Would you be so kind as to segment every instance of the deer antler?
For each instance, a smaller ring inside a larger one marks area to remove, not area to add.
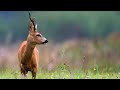
[[[33,18],[32,19],[31,15],[29,11],[29,18],[31,22],[32,22],[34,26],[34,31],[35,29],[35,20],[34,22],[35,17]]]

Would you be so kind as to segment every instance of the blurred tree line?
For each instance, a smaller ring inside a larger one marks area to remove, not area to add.
[[[114,31],[120,31],[120,12],[118,11],[31,11],[31,15],[35,17],[38,25],[38,31],[39,31],[47,38],[56,41],[61,41],[74,37],[79,37],[77,38],[84,37],[91,38],[100,37],[104,37],[108,35],[110,33]],[[30,11],[0,11],[0,42],[3,43],[11,43],[16,42],[20,40],[25,40],[28,34],[28,29],[29,19],[28,12]]]

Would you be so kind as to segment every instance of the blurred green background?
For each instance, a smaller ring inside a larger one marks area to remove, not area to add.
[[[107,36],[110,33],[114,31],[120,31],[120,12],[118,11],[30,11],[32,16],[36,18],[36,21],[38,25],[38,30],[47,38],[56,42],[60,42],[74,37],[80,38],[82,37],[91,38],[93,39],[97,37],[101,37],[103,38]],[[28,34],[28,33],[29,16],[28,15],[29,11],[0,11],[0,42],[4,44],[5,43],[10,44],[16,42],[20,40],[24,40]]]

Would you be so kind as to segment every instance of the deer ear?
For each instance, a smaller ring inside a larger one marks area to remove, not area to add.
[[[37,25],[36,23],[35,28],[37,31]]]

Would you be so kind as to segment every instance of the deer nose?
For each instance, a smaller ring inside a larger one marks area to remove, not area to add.
[[[46,39],[44,43],[47,43],[49,41],[47,40]]]
[[[42,43],[44,44],[48,42],[48,40],[46,40]]]

